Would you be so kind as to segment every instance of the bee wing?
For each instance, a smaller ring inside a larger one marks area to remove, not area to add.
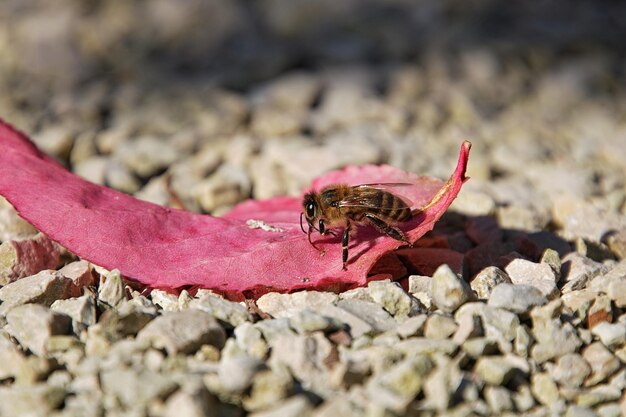
[[[364,184],[352,187],[355,189],[360,191],[359,192],[349,196],[344,197],[338,204],[339,207],[348,207],[371,208],[378,208],[379,204],[375,193],[366,193],[367,189],[373,189],[386,191],[401,199],[408,207],[412,207],[412,201],[393,191],[394,186],[405,186],[411,184],[399,183],[381,183],[379,184]]]
[[[407,207],[412,207],[413,203],[412,200],[403,195],[403,188],[405,189],[408,187],[413,187],[416,185],[411,183],[397,182],[391,182],[387,183],[377,183],[361,184],[353,187],[354,189],[361,190],[371,188],[388,192],[399,198],[404,201]]]

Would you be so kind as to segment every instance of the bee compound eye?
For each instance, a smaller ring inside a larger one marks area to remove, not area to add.
[[[307,217],[311,218],[315,216],[315,207],[313,203],[308,203],[306,207],[306,213]]]

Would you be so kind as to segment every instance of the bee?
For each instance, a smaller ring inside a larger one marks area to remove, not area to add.
[[[335,232],[329,229],[343,227],[342,252],[343,270],[347,269],[349,238],[354,225],[370,225],[380,232],[406,244],[412,246],[402,231],[396,226],[401,223],[410,221],[414,215],[410,208],[410,204],[402,198],[389,191],[385,190],[386,186],[410,184],[368,184],[353,186],[342,184],[329,185],[318,192],[311,192],[304,195],[303,202],[303,210],[300,216],[300,223],[302,231],[307,234],[308,241],[313,247],[318,249],[311,240],[311,230],[316,230],[322,235],[330,234],[337,236]],[[302,220],[304,215],[309,230],[305,232]]]

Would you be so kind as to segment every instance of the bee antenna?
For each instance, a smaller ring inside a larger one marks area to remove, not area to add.
[[[303,233],[307,233],[304,228],[303,225],[302,218],[303,220],[303,214],[305,213],[301,212],[300,217],[300,221],[301,231],[302,229]]]

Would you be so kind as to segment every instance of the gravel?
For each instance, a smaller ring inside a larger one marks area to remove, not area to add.
[[[0,37],[0,114],[35,140],[41,149],[82,177],[159,204],[218,215],[244,199],[300,194],[318,174],[353,163],[389,164],[420,174],[447,177],[463,137],[474,143],[466,184],[448,212],[413,248],[401,248],[371,270],[373,276],[393,260],[392,278],[343,292],[301,291],[290,294],[267,293],[253,303],[228,300],[206,289],[145,289],[114,270],[107,271],[66,251],[34,228],[0,197],[0,416],[291,416],[306,417],[423,415],[427,416],[514,415],[618,416],[626,414],[626,171],[624,97],[623,57],[618,48],[626,30],[617,18],[609,36],[597,16],[623,16],[621,2],[583,3],[574,8],[562,1],[467,8],[456,0],[420,3],[293,2],[191,1],[177,9],[162,1],[93,2],[87,9],[70,0],[55,3],[33,0],[25,7],[3,1],[0,10],[6,29]]]

